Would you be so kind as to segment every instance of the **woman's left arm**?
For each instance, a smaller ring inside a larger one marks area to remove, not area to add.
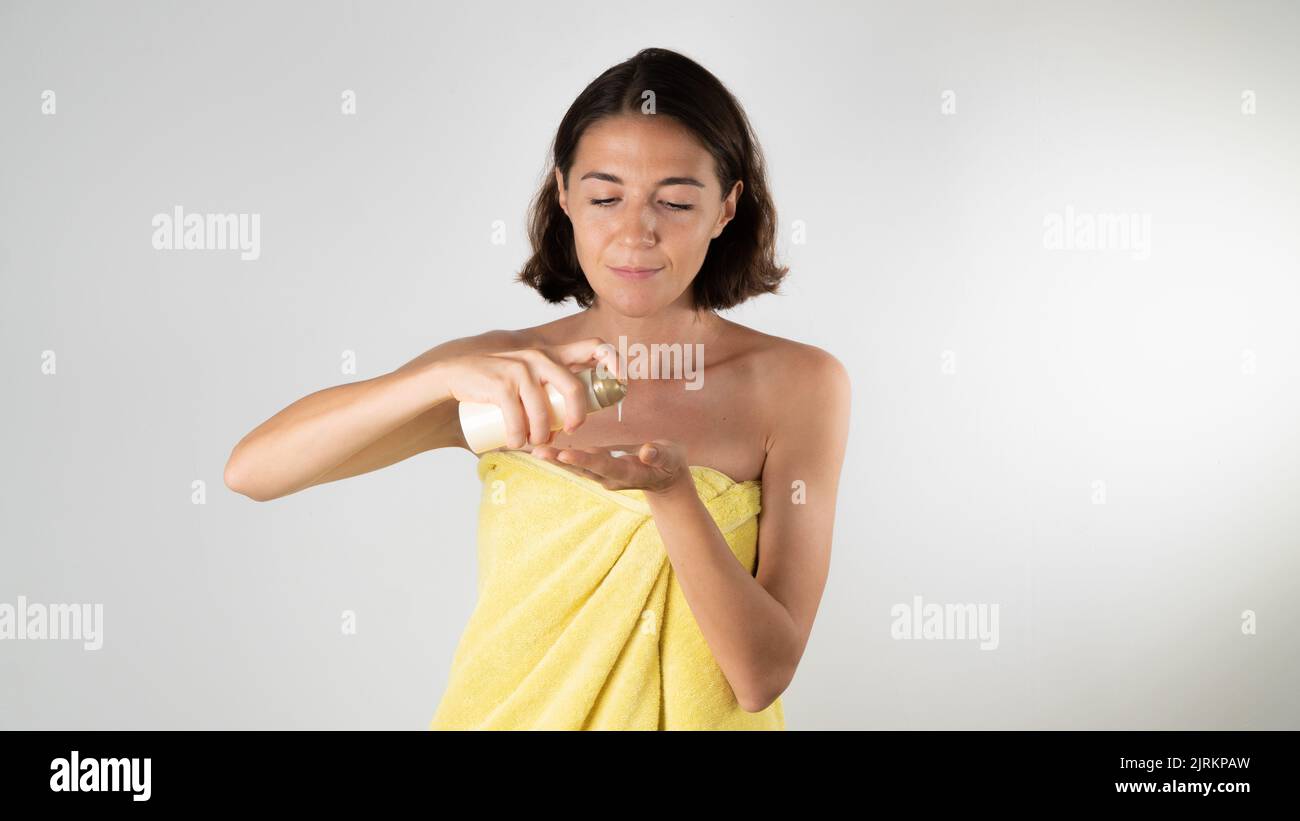
[[[807,643],[828,575],[838,485],[846,448],[850,413],[850,381],[844,365],[824,350],[809,346],[788,377],[794,384],[782,385],[782,396],[792,398],[778,409],[763,468],[757,575],[752,577],[737,560],[699,496],[690,477],[663,490],[645,494],[679,584],[704,637],[743,709],[753,713],[766,708],[789,686]]]

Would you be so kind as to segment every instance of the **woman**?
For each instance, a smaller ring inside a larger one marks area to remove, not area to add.
[[[518,278],[555,304],[572,298],[583,310],[558,320],[520,330],[495,330],[441,344],[386,375],[309,394],[262,424],[235,446],[224,474],[228,487],[259,501],[382,468],[426,450],[467,446],[456,415],[459,400],[500,406],[508,429],[506,448],[481,455],[479,601],[453,662],[451,680],[430,728],[724,728],[785,729],[781,694],[791,681],[810,634],[827,576],[838,482],[847,440],[851,385],[842,363],[821,348],[757,332],[716,314],[756,295],[775,292],[787,271],[773,262],[776,219],[759,147],[740,104],[710,72],[675,51],[646,49],[595,79],[571,105],[554,138],[553,167],[531,208],[530,236],[534,253]],[[702,373],[637,374],[610,352],[640,343],[703,351]],[[587,416],[577,372],[599,363],[629,381],[623,408]],[[550,383],[565,396],[564,428],[552,434],[545,385]]]

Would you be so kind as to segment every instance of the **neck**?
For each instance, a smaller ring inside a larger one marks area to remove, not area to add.
[[[625,337],[627,345],[639,344],[701,344],[715,342],[726,322],[714,312],[697,310],[693,306],[674,303],[648,316],[640,317],[625,316],[603,305],[598,299],[592,306],[576,316],[576,328],[581,335],[600,337],[618,348],[620,337]]]

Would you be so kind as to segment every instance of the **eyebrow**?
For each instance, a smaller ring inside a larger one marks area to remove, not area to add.
[[[690,185],[705,189],[706,185],[693,177],[668,177],[659,181],[656,187],[662,187],[674,185]],[[591,171],[581,177],[580,181],[590,178],[602,180],[621,185],[623,184],[623,180],[612,174],[600,171]]]

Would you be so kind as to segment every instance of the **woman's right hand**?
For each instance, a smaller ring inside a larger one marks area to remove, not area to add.
[[[569,343],[503,351],[496,353],[469,353],[447,358],[437,363],[443,384],[455,401],[493,404],[502,410],[506,431],[506,448],[519,449],[527,443],[541,445],[549,442],[555,433],[551,429],[551,408],[545,385],[552,384],[564,398],[564,431],[570,434],[584,422],[587,414],[587,387],[574,373],[602,364],[612,377],[620,378],[615,348],[598,336]]]
[[[617,375],[616,351],[597,338],[535,350],[519,349],[523,336],[515,331],[496,330],[441,343],[391,372],[379,376],[322,389],[296,400],[250,431],[232,449],[223,477],[228,488],[259,502],[275,499],[321,484],[377,470],[430,449],[465,445],[454,399],[487,402],[504,408],[512,442],[545,442],[549,437],[549,405],[541,384],[553,383],[565,398],[567,424],[571,430],[586,420],[586,395],[574,391],[581,382],[569,368],[583,369],[600,362]]]

